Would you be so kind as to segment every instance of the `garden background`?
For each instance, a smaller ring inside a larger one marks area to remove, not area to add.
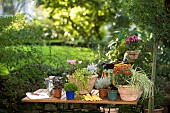
[[[35,108],[35,105],[22,103],[21,99],[25,96],[25,92],[37,90],[36,89],[45,87],[44,82],[44,78],[51,75],[58,76],[64,75],[69,68],[69,66],[66,61],[68,59],[74,59],[83,61],[83,64],[93,63],[98,64],[100,71],[98,72],[100,76],[103,68],[101,64],[112,62],[117,60],[122,62],[125,51],[128,49],[124,43],[128,35],[138,35],[141,40],[137,48],[141,50],[138,60],[132,63],[133,64],[142,68],[153,81],[155,81],[155,95],[157,94],[159,98],[155,98],[155,105],[161,105],[168,109],[170,97],[170,47],[170,37],[170,2],[167,0],[110,0],[63,0],[52,1],[46,0],[34,0],[35,9],[34,11],[35,15],[28,19],[27,13],[20,14],[20,9],[24,7],[25,3],[23,0],[7,0],[3,1],[0,1],[3,7],[2,8],[4,12],[0,17],[0,64],[0,112],[4,113],[21,112],[33,112],[25,109]],[[123,105],[119,106],[122,113],[139,113],[145,102],[139,102],[139,105],[134,106],[128,105]],[[153,73],[153,63],[156,67],[156,73]],[[156,59],[156,63],[154,63],[154,58]],[[37,104],[36,106],[43,106]]]

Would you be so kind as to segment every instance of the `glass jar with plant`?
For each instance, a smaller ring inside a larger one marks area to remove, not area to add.
[[[108,88],[110,85],[109,81],[108,83],[108,78],[107,77],[105,78],[97,78],[95,82],[95,88],[99,90],[99,95],[102,99],[107,97],[107,94]]]
[[[64,86],[64,81],[65,83],[64,77],[54,77],[53,82],[53,96],[57,98],[61,98],[62,90],[62,89]]]
[[[113,70],[115,74],[114,76],[115,84],[118,88],[118,90],[120,94],[121,99],[127,101],[133,101],[139,99],[141,96],[142,95],[142,99],[149,98],[147,97],[151,96],[153,84],[151,80],[147,77],[146,73],[140,68],[133,69],[132,67],[127,66],[127,64],[116,64]],[[143,95],[141,94],[143,93]]]
[[[66,97],[69,101],[70,100],[74,99],[75,90],[76,92],[78,90],[78,86],[73,82],[69,82],[64,84],[64,89],[66,92]]]

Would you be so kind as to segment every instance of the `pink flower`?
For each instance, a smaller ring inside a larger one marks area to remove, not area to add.
[[[137,37],[139,36],[128,36],[127,40],[123,43],[129,46],[129,50],[135,50],[136,46],[137,48],[137,43],[141,40]]]
[[[75,65],[76,64],[76,60],[68,60],[66,61],[72,65]]]

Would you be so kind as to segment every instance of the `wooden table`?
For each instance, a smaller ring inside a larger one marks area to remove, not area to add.
[[[134,101],[122,101],[118,96],[118,99],[114,101],[111,101],[107,99],[104,99],[100,101],[93,101],[77,100],[78,99],[72,100],[67,100],[66,98],[66,94],[64,90],[62,90],[62,97],[59,99],[52,96],[54,95],[51,95],[49,99],[30,99],[27,97],[23,98],[22,101],[23,102],[39,102],[54,103],[75,103],[90,104],[137,104],[138,102],[138,100]],[[39,89],[33,93],[37,93],[44,92],[48,94],[48,93],[47,89]],[[93,90],[92,89],[91,94],[97,94],[98,96],[99,91],[97,90]]]

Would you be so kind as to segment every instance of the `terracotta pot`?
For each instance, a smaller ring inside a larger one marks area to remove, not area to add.
[[[70,82],[73,82],[79,86],[80,90],[80,94],[86,94],[92,91],[93,88],[96,80],[98,77],[97,73],[96,75],[92,75],[91,77],[93,77],[89,79],[87,83],[89,83],[87,85],[87,89],[83,89],[82,84],[82,82],[80,81],[76,81],[75,77],[74,79],[70,74],[69,77]]]
[[[164,108],[159,108],[161,109],[154,109],[154,113],[163,113]],[[148,113],[148,109],[144,109],[144,113]]]
[[[63,89],[53,89],[53,96],[57,98],[61,98],[62,90]]]
[[[99,89],[99,94],[100,98],[105,99],[103,98],[107,98],[107,90],[109,89]]]
[[[142,90],[134,88],[136,87],[125,85],[119,85],[118,87],[118,91],[120,95],[120,98],[124,101],[134,101],[141,97],[142,91]]]
[[[119,108],[110,108],[110,112],[111,113],[118,113]],[[108,113],[109,112],[109,108],[106,108],[100,107],[100,111],[106,113]]]

